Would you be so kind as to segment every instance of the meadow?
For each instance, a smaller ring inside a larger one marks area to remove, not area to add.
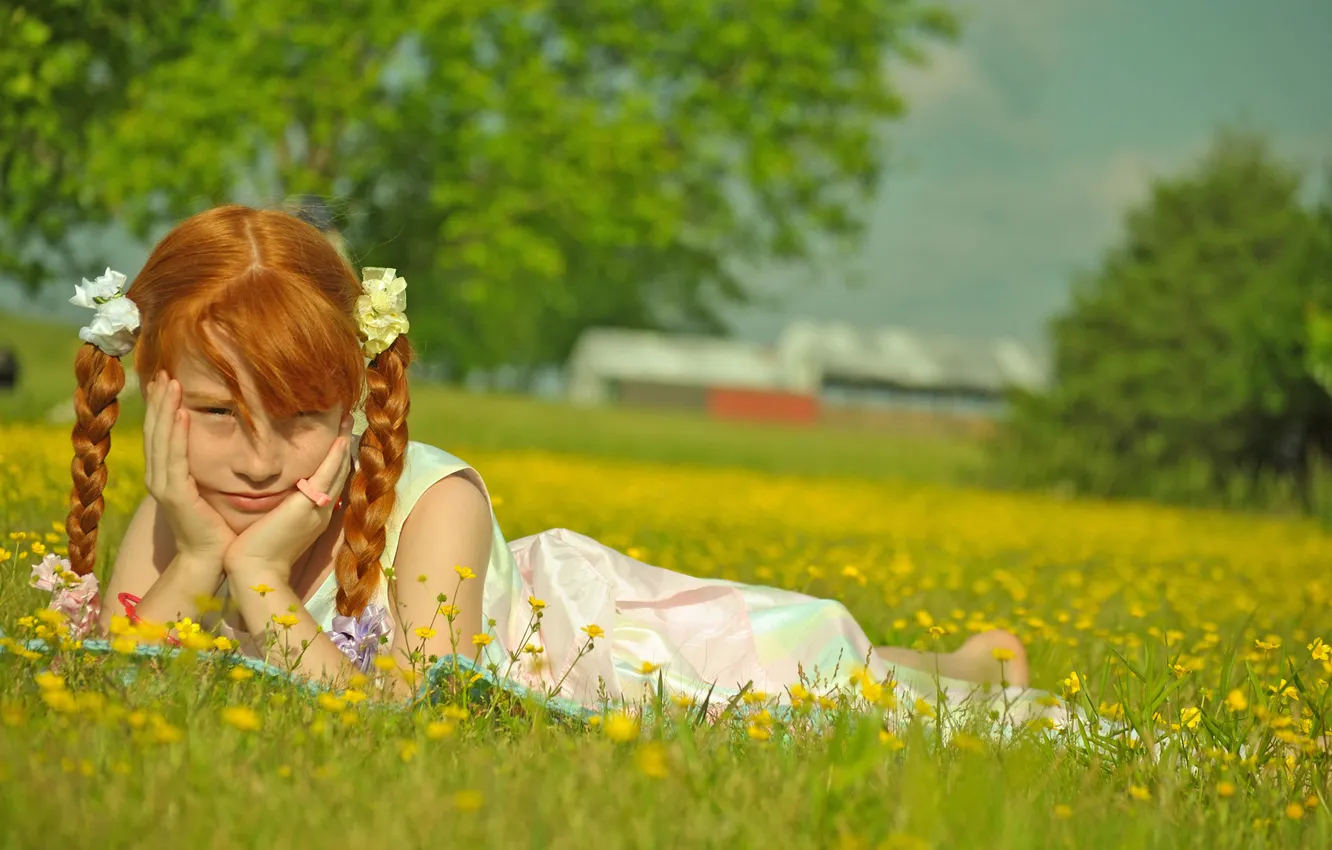
[[[1329,846],[1326,736],[1332,637],[1332,538],[1312,523],[1290,519],[986,491],[970,487],[977,447],[864,433],[724,426],[686,417],[620,411],[609,414],[517,399],[472,397],[423,385],[414,395],[412,438],[446,446],[482,471],[510,539],[556,525],[576,529],[652,563],[691,573],[777,585],[844,601],[876,642],[945,650],[990,627],[1011,628],[1029,646],[1034,685],[1096,717],[1139,730],[1091,754],[1072,734],[937,735],[935,721],[867,697],[818,725],[765,717],[760,696],[736,712],[737,722],[702,723],[672,702],[647,722],[613,706],[591,723],[558,723],[533,706],[467,702],[389,706],[357,689],[319,696],[234,669],[226,652],[201,648],[156,666],[115,653],[90,659],[69,646],[56,654],[7,652],[0,661],[0,845],[230,847],[355,842],[553,847],[757,846],[810,847],[1180,847]],[[31,564],[62,548],[61,521],[69,487],[68,427],[18,422],[45,408],[67,378],[54,371],[0,425],[0,630],[13,637],[57,636],[37,612],[49,597],[26,586]],[[130,400],[116,429],[99,563],[104,568],[143,488],[137,402]],[[126,685],[116,673],[135,664],[155,671]]]

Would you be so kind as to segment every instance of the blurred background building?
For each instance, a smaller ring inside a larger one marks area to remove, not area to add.
[[[791,321],[771,346],[730,338],[696,337],[607,328],[592,328],[582,335],[565,367],[566,392],[570,400],[582,404],[611,404],[704,411],[716,418],[800,422],[918,416],[964,423],[989,419],[1002,410],[1007,388],[1042,389],[1048,377],[1043,356],[1015,339],[976,340],[925,334],[899,327],[860,329],[842,322]]]

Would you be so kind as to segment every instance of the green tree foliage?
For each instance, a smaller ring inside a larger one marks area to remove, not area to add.
[[[1311,301],[1307,311],[1305,363],[1308,374],[1327,392],[1332,395],[1332,310]],[[1329,172],[1329,181],[1323,201],[1317,213],[1316,232],[1316,250],[1321,273],[1325,279],[1332,280],[1332,172]]]
[[[396,266],[411,282],[413,334],[458,374],[503,363],[536,364],[562,359],[580,329],[601,321],[630,326],[717,327],[719,305],[745,299],[733,262],[805,258],[819,240],[852,237],[861,225],[861,201],[878,183],[884,163],[883,125],[905,110],[884,69],[893,57],[915,58],[928,40],[953,34],[952,18],[915,0],[518,0],[419,0],[406,4],[375,0],[234,0],[216,4],[191,27],[187,52],[158,61],[128,82],[124,106],[99,116],[87,171],[105,206],[144,234],[162,221],[235,196],[270,204],[297,193],[333,199],[352,254],[367,264]]]
[[[199,12],[195,0],[150,5],[134,0],[46,0],[40,3],[11,2],[0,2],[0,274],[11,274],[35,290],[56,271],[66,274],[68,254],[68,235],[75,227],[107,221],[108,212],[85,168],[89,150],[100,143],[94,127],[95,117],[110,115],[125,106],[125,83],[163,58],[179,53],[184,42],[183,33]]]
[[[1243,502],[1257,497],[1257,487],[1283,482],[1304,497],[1310,461],[1332,449],[1332,399],[1305,366],[1311,307],[1332,307],[1332,278],[1317,218],[1298,202],[1299,175],[1273,158],[1262,140],[1249,133],[1221,132],[1209,153],[1188,173],[1156,183],[1147,204],[1127,215],[1125,239],[1105,256],[1099,270],[1076,286],[1069,310],[1052,324],[1053,386],[1047,393],[1015,395],[1012,419],[997,447],[1000,469],[1022,484],[1061,484],[1077,491],[1112,496],[1142,496],[1202,502]]]

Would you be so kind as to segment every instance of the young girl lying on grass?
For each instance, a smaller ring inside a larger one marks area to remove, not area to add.
[[[636,700],[660,679],[671,692],[725,699],[745,687],[786,698],[802,678],[842,687],[860,672],[881,683],[894,675],[905,699],[1004,681],[991,698],[1035,706],[1022,645],[1001,630],[977,635],[952,654],[930,654],[873,645],[842,604],[784,590],[692,577],[641,563],[575,532],[557,529],[509,542],[502,536],[481,476],[456,456],[408,438],[408,368],[413,358],[405,312],[405,283],[392,269],[364,268],[362,281],[317,229],[288,214],[226,205],[194,216],[164,236],[133,283],[111,271],[79,288],[72,301],[97,310],[77,359],[74,489],[67,523],[70,565],[79,576],[92,574],[111,437],[125,376],[119,359],[131,353],[148,404],[143,433],[147,491],[119,547],[99,618],[104,630],[118,613],[160,623],[200,620],[201,602],[215,596],[230,602],[211,627],[259,654],[265,631],[280,627],[290,645],[308,644],[296,668],[302,676],[339,679],[370,668],[374,655],[473,656],[506,669],[510,652],[526,652],[513,677],[591,707],[604,696]],[[527,631],[533,608],[542,609],[535,634]],[[353,412],[363,410],[366,426],[355,434]]]

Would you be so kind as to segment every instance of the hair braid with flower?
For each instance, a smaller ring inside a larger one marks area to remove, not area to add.
[[[118,418],[119,406],[118,396],[125,386],[125,375],[119,358],[133,349],[139,326],[138,311],[133,302],[124,297],[125,276],[109,269],[92,281],[84,279],[69,302],[95,311],[94,319],[78,333],[85,343],[76,354],[75,371],[77,382],[74,397],[75,424],[71,434],[74,451],[71,467],[73,483],[66,523],[69,561],[72,571],[81,576],[91,575],[95,569],[98,528],[105,506],[103,494],[107,480],[106,460],[111,448],[111,430]]]
[[[366,429],[361,438],[357,470],[350,481],[348,514],[344,527],[344,543],[337,556],[336,571],[338,582],[337,610],[342,616],[357,616],[372,599],[382,574],[381,559],[387,543],[387,525],[396,501],[396,485],[402,473],[409,438],[407,420],[410,407],[408,369],[414,357],[414,351],[405,335],[398,335],[387,349],[378,354],[367,370]]]

